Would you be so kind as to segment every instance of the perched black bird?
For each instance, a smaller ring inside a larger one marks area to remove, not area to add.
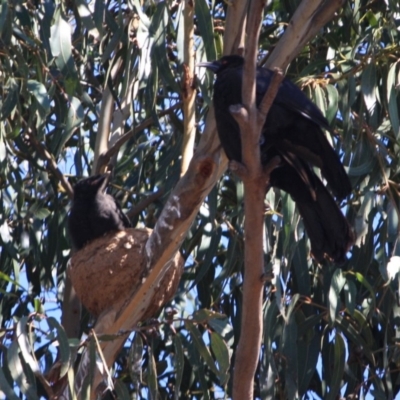
[[[130,221],[121,209],[118,203],[112,196],[105,193],[107,182],[107,175],[97,175],[79,181],[74,187],[74,199],[68,219],[68,224],[69,232],[74,249],[78,250],[82,248],[89,242],[103,235],[107,232],[121,230],[131,226]]]
[[[289,79],[284,79],[269,112],[263,128],[260,142],[261,160],[264,166],[275,156],[280,156],[281,164],[270,174],[270,185],[283,190],[290,194],[298,207],[311,242],[313,256],[320,262],[327,257],[338,262],[343,262],[346,253],[354,240],[353,231],[331,195],[311,168],[310,164],[319,167],[327,181],[330,189],[339,200],[345,198],[352,190],[350,182],[338,156],[330,145],[321,128],[330,130],[328,123],[318,108]],[[230,112],[228,107],[242,103],[242,81],[244,58],[231,54],[213,62],[197,64],[212,70],[217,76],[214,86],[214,94],[213,98],[217,128],[222,147],[230,160],[241,161],[241,145],[240,128]],[[259,105],[271,82],[273,71],[258,66],[256,78],[256,101]]]

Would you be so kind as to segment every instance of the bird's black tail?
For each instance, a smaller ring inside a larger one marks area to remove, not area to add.
[[[335,196],[341,200],[343,199],[351,193],[352,187],[348,176],[337,154],[331,146],[327,140],[324,135],[320,135],[321,148],[322,150],[320,154],[324,157],[324,162],[321,171],[328,183],[329,188],[331,189]]]
[[[305,227],[311,243],[311,250],[314,257],[319,261],[321,261],[327,258],[339,263],[344,261],[347,252],[354,241],[354,234],[347,220],[344,216],[333,198],[316,175],[312,172],[306,164],[302,163],[306,173],[312,176],[314,187],[312,191],[302,179],[298,172],[286,162],[283,161],[282,166],[274,170],[271,174],[270,184],[283,190],[290,194],[293,199],[296,203],[304,222]]]
[[[332,197],[321,183],[317,190],[317,198],[314,203],[304,202],[297,202],[298,209],[303,219],[304,224],[311,243],[311,250],[313,255],[318,261],[322,261],[326,256],[336,262],[340,263],[344,262],[346,258],[346,254],[354,242],[354,233]]]
[[[298,122],[296,132],[290,132],[287,138],[276,144],[278,150],[283,153],[288,151],[295,154],[304,161],[320,168],[323,175],[327,180],[329,187],[337,198],[343,199],[350,194],[352,189],[350,181],[339,157],[328,141],[326,137],[319,126],[309,121],[306,120]]]

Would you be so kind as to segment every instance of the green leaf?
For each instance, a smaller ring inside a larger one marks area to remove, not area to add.
[[[9,12],[8,2],[7,0],[3,0],[1,1],[0,16],[0,33],[4,33],[3,32],[7,24],[6,23]]]
[[[67,334],[63,328],[54,317],[47,317],[47,323],[50,329],[56,329],[57,333],[58,346],[59,352],[58,351],[59,361],[61,364],[59,376],[60,378],[64,377],[67,373],[69,369],[71,360],[70,343]]]
[[[41,300],[37,298],[35,298],[33,304],[34,302],[34,309],[36,313],[40,314],[44,314],[45,312],[43,308],[43,305]]]
[[[26,290],[15,280],[11,278],[11,277],[4,273],[0,271],[0,280],[3,280],[13,284],[14,285],[20,288],[24,291]]]
[[[374,113],[377,99],[376,98],[376,69],[373,61],[367,65],[367,66],[364,70],[361,79],[361,88],[366,106],[368,112],[371,116]]]
[[[175,355],[174,359],[175,375],[175,400],[179,400],[180,398],[180,388],[181,386],[184,369],[184,355],[182,342],[179,336],[180,335],[175,335],[174,338],[174,343]]]
[[[68,112],[65,129],[63,133],[59,137],[56,143],[56,148],[54,151],[58,157],[64,148],[66,143],[80,126],[82,124],[84,117],[84,110],[82,104],[78,98],[72,97],[70,100]]]
[[[12,24],[13,18],[12,11],[14,7],[8,7],[13,3],[8,3],[8,1],[6,0],[2,0],[1,2],[0,17],[0,29],[1,37],[2,41],[5,46],[11,44],[12,32]]]
[[[177,31],[176,45],[177,47],[177,56],[181,64],[184,60],[185,40],[185,33],[184,14],[183,9],[184,11],[185,3],[181,2],[176,13],[175,20],[178,28]]]
[[[46,219],[50,214],[50,211],[46,208],[44,208],[42,203],[40,202],[35,202],[30,209],[30,213],[35,219],[42,220]]]
[[[335,86],[329,84],[324,87],[326,94],[326,98],[328,103],[325,116],[330,124],[333,122],[336,116],[338,111],[338,107],[339,97],[338,92]]]
[[[132,2],[134,5],[142,23],[148,28],[150,27],[151,22],[146,14],[142,11],[142,7],[139,1],[140,0],[132,0]]]
[[[169,87],[169,89],[180,93],[180,88],[173,75],[167,57],[165,46],[168,18],[166,7],[166,3],[160,1],[157,5],[156,12],[152,19],[149,31],[154,40],[153,54],[152,57],[157,66],[158,71],[161,77]]]
[[[370,284],[367,279],[365,279],[364,275],[358,272],[349,271],[346,273],[353,276],[369,291],[370,297],[370,299],[372,303],[371,306],[372,309],[375,310],[376,304],[375,295],[375,291],[373,287]]]
[[[93,36],[97,39],[101,38],[97,29],[97,25],[96,27],[93,20],[92,14],[86,2],[82,0],[76,0],[75,4],[80,18],[81,19],[83,24],[87,30],[89,34]]]
[[[1,392],[6,395],[6,399],[9,400],[19,400],[19,397],[15,394],[14,390],[9,384],[8,380],[7,380],[2,368],[0,368],[0,382]]]
[[[340,393],[341,383],[343,376],[345,364],[345,344],[343,338],[340,333],[336,332],[335,336],[334,353],[333,366],[332,377],[329,389],[329,393],[327,395],[326,400],[332,400],[337,399],[337,397]]]
[[[8,349],[7,356],[8,366],[10,373],[12,377],[16,383],[19,390],[30,400],[39,400],[36,387],[33,381],[30,381],[27,374],[25,374],[22,364],[19,357],[19,350],[17,341],[13,341]]]
[[[221,386],[225,386],[227,383],[229,378],[230,358],[228,348],[226,344],[219,334],[212,332],[211,335],[211,348],[218,364],[219,368],[219,374],[218,374]]]
[[[125,384],[119,380],[118,379],[115,383],[115,385],[114,389],[116,394],[116,398],[119,400],[131,400],[132,398],[130,394],[128,389],[127,384]]]
[[[68,385],[69,393],[71,397],[71,400],[78,400],[75,390],[75,376],[73,368],[70,368],[68,371],[67,378],[68,376]]]
[[[196,347],[200,355],[207,364],[212,371],[218,376],[218,370],[208,348],[204,342],[201,334],[197,327],[190,321],[185,321],[185,328],[189,331],[194,344]]]
[[[155,361],[153,352],[151,347],[149,345],[148,349],[149,357],[149,364],[147,370],[147,383],[149,388],[150,396],[150,400],[157,400],[158,398],[158,387],[157,378],[156,363]]]
[[[389,115],[392,126],[393,131],[397,140],[400,140],[400,127],[398,105],[397,99],[396,84],[397,86],[396,78],[396,74],[397,62],[390,66],[389,71],[387,78],[387,95],[388,107]]]
[[[374,336],[371,330],[370,325],[366,317],[359,310],[355,310],[354,314],[354,318],[357,322],[359,327],[359,329],[363,337],[369,348],[372,348],[374,345]]]
[[[96,341],[94,337],[91,337],[88,343],[88,346],[82,356],[85,357],[86,373],[83,380],[81,392],[81,396],[86,400],[90,400],[90,395],[92,388],[93,380],[96,369],[96,362],[97,356]],[[108,376],[103,378],[106,385],[109,385]],[[109,371],[105,371],[104,375],[108,375],[107,372]],[[71,367],[68,371],[74,371]],[[70,372],[68,372],[68,377],[70,376]]]
[[[362,349],[363,354],[368,360],[373,365],[375,365],[375,359],[374,355],[368,345],[360,334],[350,322],[348,318],[338,315],[336,319],[336,326],[341,329],[347,338],[353,342],[353,344]]]
[[[198,27],[200,31],[200,34],[203,39],[206,53],[208,61],[214,60],[217,58],[214,39],[214,32],[213,21],[211,17],[211,12],[209,8],[208,3],[204,0],[195,0],[195,11],[197,22]]]
[[[49,114],[51,105],[49,96],[45,87],[42,83],[34,80],[28,80],[27,83],[28,91],[33,95],[37,102],[39,106],[39,112],[42,119],[43,119]]]
[[[128,360],[129,366],[129,373],[132,380],[133,385],[137,388],[140,386],[142,379],[143,347],[143,341],[141,335],[138,333],[136,333],[133,341],[129,351],[129,356]]]
[[[217,319],[226,318],[226,316],[222,314],[220,314],[208,309],[201,309],[192,314],[192,321],[202,323],[207,322],[211,319]]]
[[[327,103],[325,98],[325,94],[320,85],[316,85],[316,86],[313,92],[314,101],[315,103],[325,116],[326,113]]]
[[[357,289],[354,283],[350,280],[346,280],[344,287],[345,306],[351,316],[352,315],[354,314],[355,308],[357,303],[356,298],[357,293]]]
[[[336,319],[336,316],[339,310],[340,304],[340,293],[346,283],[346,279],[343,275],[341,269],[336,269],[332,276],[331,283],[329,291],[328,303],[329,309],[330,324],[332,327]]]
[[[297,301],[300,299],[300,295],[299,294],[295,294],[292,298],[290,303],[285,314],[282,314],[282,315],[284,319],[287,324],[291,317],[292,319],[292,314],[296,306]]]
[[[37,361],[33,358],[32,354],[32,350],[31,346],[29,342],[28,335],[26,330],[26,326],[28,321],[28,317],[22,317],[18,323],[16,327],[16,335],[20,350],[22,356],[24,360],[30,367],[34,374],[41,374],[40,369]]]
[[[222,233],[220,229],[213,229],[210,222],[205,225],[200,246],[198,250],[198,255],[197,259],[199,260],[203,259],[200,266],[197,271],[196,278],[193,285],[197,285],[202,279],[205,276],[211,265],[215,256],[215,254],[219,246]]]
[[[298,331],[296,322],[293,311],[294,307],[291,303],[287,312],[282,337],[282,354],[286,361],[286,368],[285,372],[286,378],[286,389],[288,398],[294,398],[298,397],[298,379],[297,374],[298,352],[297,348],[298,336]]]
[[[219,316],[219,314],[213,318],[208,319],[208,325],[209,325],[219,334],[223,337],[226,341],[232,338],[233,334],[233,330],[232,326],[229,322],[228,318],[225,316]]]
[[[7,221],[4,221],[2,225],[0,225],[0,237],[3,243],[7,244],[8,243],[12,240],[11,239],[10,229],[8,225]]]
[[[0,120],[3,120],[7,118],[14,110],[17,104],[18,100],[18,94],[19,88],[15,80],[16,79],[10,78],[7,84],[4,88],[4,89],[8,89],[8,92],[6,97],[1,107],[0,114]]]
[[[77,75],[74,61],[72,57],[71,30],[71,26],[62,18],[60,12],[55,20],[55,24],[51,26],[50,44],[53,57],[55,57],[56,64],[63,75],[66,82],[65,86],[68,94],[73,95],[77,80]]]
[[[188,357],[191,364],[198,380],[202,396],[204,400],[208,400],[210,399],[207,381],[206,379],[205,370],[204,364],[200,358],[200,354],[199,353],[198,348],[195,342],[189,342],[185,340],[186,344],[185,346],[188,351]]]

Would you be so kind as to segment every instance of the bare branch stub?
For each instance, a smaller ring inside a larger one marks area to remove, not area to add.
[[[234,160],[233,160],[229,162],[229,169],[233,172],[242,180],[246,179],[245,178],[245,177],[248,173],[246,166],[243,164]]]
[[[282,70],[278,68],[274,68],[274,73],[272,77],[271,82],[266,93],[265,94],[258,108],[259,112],[258,113],[258,120],[257,118],[258,127],[262,128],[268,115],[268,113],[274,101],[279,89],[280,85],[284,78]]]
[[[280,156],[276,156],[270,160],[264,167],[263,165],[263,173],[265,180],[266,183],[269,183],[270,178],[270,174],[274,171],[273,170],[277,168],[281,162],[281,158]]]

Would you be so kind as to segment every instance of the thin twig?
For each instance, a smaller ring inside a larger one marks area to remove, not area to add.
[[[57,164],[54,158],[42,143],[38,141],[36,137],[31,128],[27,128],[27,131],[32,144],[36,149],[44,160],[46,160],[49,169],[56,177],[59,181],[66,192],[69,198],[72,199],[73,197],[73,191],[72,187],[62,172],[58,169]]]
[[[259,112],[258,115],[258,119],[257,124],[263,126],[269,111],[271,107],[278,92],[281,83],[284,78],[283,73],[281,69],[275,68],[270,84],[267,91],[264,96],[258,108]]]
[[[148,196],[137,204],[135,207],[131,208],[127,214],[128,217],[131,218],[135,216],[145,209],[148,205],[152,203],[162,196],[163,196],[165,192],[165,188],[161,188],[161,189],[154,193]]]
[[[105,153],[99,156],[98,164],[100,168],[108,163],[110,159],[114,156],[125,143],[139,132],[152,125],[154,121],[152,117],[149,117],[135,127],[129,130],[114,143],[112,147],[108,149]],[[158,115],[160,117],[164,116],[181,107],[183,102],[178,102],[169,108],[160,112]]]

